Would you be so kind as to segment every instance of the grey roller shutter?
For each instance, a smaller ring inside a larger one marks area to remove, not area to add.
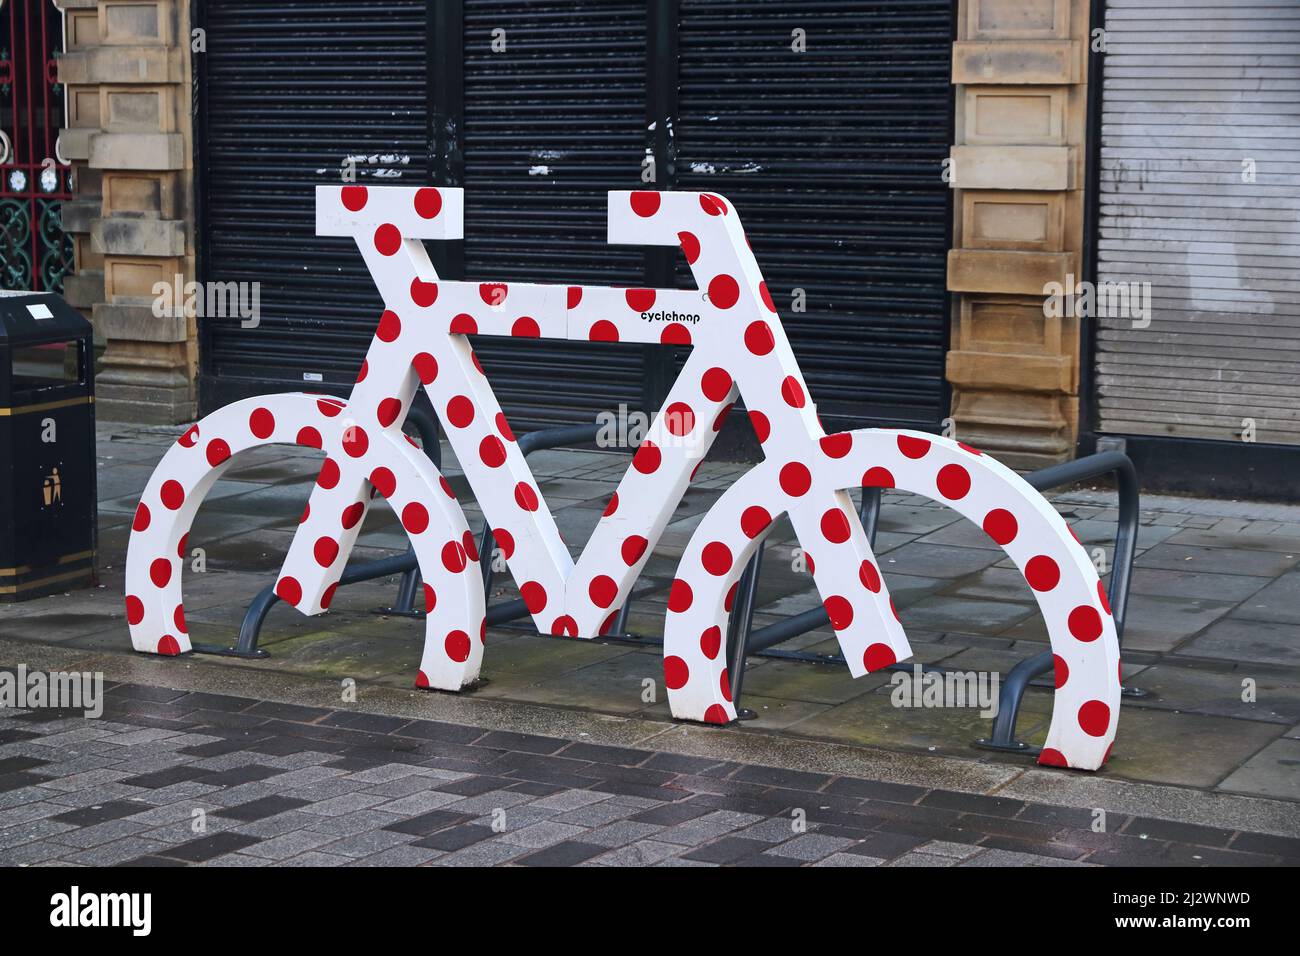
[[[1110,0],[1107,7],[1098,253],[1098,282],[1151,282],[1151,323],[1137,328],[1132,315],[1098,319],[1097,374],[1100,431],[1123,434],[1240,440],[1245,423],[1253,422],[1257,442],[1300,444],[1300,1],[1191,3],[1185,0]]]

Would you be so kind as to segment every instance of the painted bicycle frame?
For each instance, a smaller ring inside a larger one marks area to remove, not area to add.
[[[268,443],[291,443],[325,450],[326,457],[277,582],[277,596],[309,616],[327,609],[375,493],[387,498],[412,542],[425,585],[426,633],[416,686],[456,691],[478,678],[486,638],[484,599],[475,540],[448,482],[400,430],[418,386],[425,388],[539,632],[588,639],[608,630],[736,398],[742,396],[765,455],[705,513],[683,555],[670,591],[664,631],[664,677],[674,717],[720,724],[735,719],[722,637],[741,571],[778,516],[788,515],[849,667],[855,677],[910,657],[910,646],[847,490],[861,486],[895,488],[930,497],[979,524],[1022,570],[1044,616],[1055,659],[1056,703],[1040,763],[1094,770],[1104,762],[1115,734],[1120,699],[1118,642],[1104,590],[1090,558],[1052,506],[1009,468],[959,442],[922,433],[881,429],[825,434],[734,206],[716,194],[648,191],[609,192],[608,238],[611,243],[681,247],[697,286],[695,290],[441,281],[422,241],[462,239],[464,199],[460,189],[323,185],[316,190],[317,234],[353,238],[386,305],[349,399],[294,393],[262,396],[228,405],[191,427],[163,458],[141,498],[127,554],[127,611],[133,645],[139,651],[173,655],[189,651],[180,580],[188,530],[205,494],[241,451]],[[476,335],[689,345],[692,351],[587,544],[574,561],[466,337]]]

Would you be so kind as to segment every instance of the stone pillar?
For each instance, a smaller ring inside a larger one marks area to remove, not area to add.
[[[952,412],[957,437],[1020,469],[1037,468],[1073,457],[1078,427],[1079,326],[1076,318],[1047,318],[1044,313],[1044,284],[1078,276],[1083,241],[1088,3],[1084,0],[961,0],[953,61],[956,128],[950,173],[955,194],[953,247],[948,256],[948,287],[954,294],[954,312],[947,375],[953,389]]]
[[[154,316],[154,283],[194,278],[188,3],[173,0],[61,0],[68,17],[68,51],[60,58],[59,79],[68,86],[69,118],[60,140],[63,156],[77,164],[79,200],[65,212],[65,227],[76,236],[78,273],[69,290],[76,306],[90,309],[98,338],[107,343],[97,378],[97,409],[101,419],[162,423],[186,422],[196,415],[197,345],[193,318],[180,315]]]

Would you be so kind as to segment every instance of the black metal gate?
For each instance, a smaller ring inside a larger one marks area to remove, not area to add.
[[[440,272],[448,277],[665,285],[674,282],[674,261],[661,252],[605,244],[605,190],[642,187],[647,161],[659,187],[721,191],[738,203],[827,428],[889,423],[936,428],[948,407],[943,375],[947,320],[945,280],[950,198],[939,172],[952,138],[949,63],[953,18],[952,0],[797,2],[793,0],[393,0],[362,6],[343,0],[283,0],[269,4],[208,0],[199,6],[209,45],[200,72],[201,278],[217,281],[261,281],[262,322],[255,330],[218,318],[201,323],[201,404],[205,411],[250,393],[303,386],[343,393],[352,383],[381,305],[359,258],[340,241],[312,236],[312,184],[339,181],[346,156],[356,157],[358,182],[465,185],[468,200],[465,243],[430,244]],[[657,347],[484,339],[475,345],[513,424],[522,429],[589,420],[597,410],[654,406],[672,377],[673,355]]]
[[[61,223],[62,201],[72,198],[72,172],[57,155],[57,136],[64,123],[64,90],[57,80],[55,55],[63,48],[63,12],[50,0],[0,0],[0,290],[61,291],[64,276],[73,270],[72,240],[64,234]]]

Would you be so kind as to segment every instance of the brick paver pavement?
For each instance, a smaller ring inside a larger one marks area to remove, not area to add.
[[[102,719],[53,710],[0,711],[0,864],[210,866],[318,865],[729,866],[1275,865],[1300,863],[1300,839],[1111,813],[1105,833],[1092,832],[1092,811],[996,797],[348,710],[333,710],[134,684],[109,685]]]

